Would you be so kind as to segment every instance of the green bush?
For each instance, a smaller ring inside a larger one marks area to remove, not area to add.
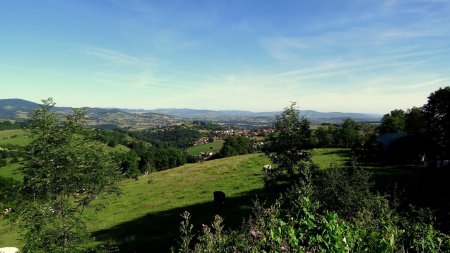
[[[203,225],[203,229],[196,238],[192,233],[192,228],[189,224],[190,215],[184,215],[181,228],[182,236],[178,252],[296,252],[300,253],[313,252],[443,252],[450,252],[450,237],[435,229],[429,212],[411,210],[409,215],[400,215],[391,206],[387,198],[370,192],[370,177],[366,172],[359,170],[336,171],[332,169],[328,172],[320,174],[324,178],[312,180],[312,174],[306,174],[298,184],[291,188],[272,205],[267,208],[255,201],[252,217],[237,230],[223,230],[223,221],[221,217],[216,216],[211,226]],[[344,203],[347,201],[354,201],[362,206],[357,207],[352,203]],[[333,196],[325,196],[320,195],[333,193],[333,188],[336,192]],[[331,199],[336,196],[340,197],[339,202]],[[331,208],[333,203],[339,205],[339,208]],[[358,180],[363,183],[358,184]]]

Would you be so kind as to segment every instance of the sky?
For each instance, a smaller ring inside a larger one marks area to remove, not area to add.
[[[20,0],[0,1],[0,98],[20,98],[36,102],[52,96],[58,106],[134,108],[138,109],[183,108],[222,110],[279,111],[295,100],[300,109],[311,109],[325,112],[338,111],[344,112],[387,113],[394,109],[405,109],[425,104],[430,93],[441,87],[450,86],[450,0],[306,0],[302,1],[266,0],[163,0],[159,1],[141,0]]]

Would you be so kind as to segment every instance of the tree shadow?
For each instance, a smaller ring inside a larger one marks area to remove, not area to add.
[[[281,188],[277,189],[269,191],[262,189],[246,192],[237,197],[227,198],[225,206],[219,208],[214,202],[210,202],[192,205],[149,214],[137,219],[120,224],[111,228],[94,232],[93,235],[100,243],[105,252],[170,252],[170,248],[177,245],[180,237],[179,228],[182,219],[180,215],[187,210],[191,215],[191,222],[194,226],[193,231],[200,231],[203,224],[210,225],[217,213],[224,218],[225,229],[239,227],[244,219],[248,218],[251,212],[253,205],[253,201],[257,198],[260,202],[273,203],[278,196]]]

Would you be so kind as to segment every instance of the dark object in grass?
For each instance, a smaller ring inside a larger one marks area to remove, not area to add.
[[[220,191],[215,191],[213,194],[214,198],[214,202],[215,202],[217,206],[225,206],[226,198],[226,196],[224,192]]]

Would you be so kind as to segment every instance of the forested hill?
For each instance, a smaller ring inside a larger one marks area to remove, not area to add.
[[[134,129],[144,129],[152,127],[171,125],[181,122],[182,120],[173,116],[150,112],[134,113],[126,112],[125,110],[112,108],[86,108],[87,112],[88,120],[87,124],[99,128],[117,128],[115,127]],[[4,120],[25,121],[29,119],[34,110],[38,108],[40,104],[20,99],[0,99],[0,120]],[[71,112],[73,108],[67,107],[54,107],[55,110],[59,112]]]
[[[264,126],[271,126],[278,112],[254,112],[239,110],[206,110],[184,109],[159,109],[151,110],[137,109],[99,108],[88,108],[89,124],[98,127],[118,127],[136,129],[142,129],[157,126],[162,126],[175,124],[184,121],[191,121],[196,120],[250,128]],[[338,124],[348,117],[360,122],[379,122],[382,115],[355,113],[329,112],[319,112],[311,110],[301,110],[300,114],[304,116],[313,124],[329,123]],[[32,102],[20,99],[0,99],[0,120],[9,120],[24,121],[28,119],[33,111],[38,107],[37,103]],[[71,107],[55,107],[56,111],[66,112],[70,111]]]

